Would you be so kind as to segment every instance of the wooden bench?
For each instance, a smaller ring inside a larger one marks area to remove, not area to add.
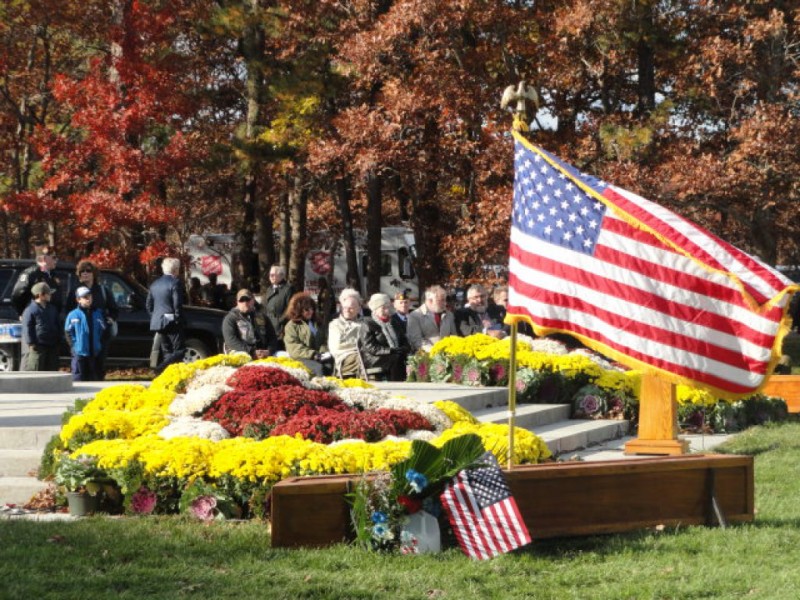
[[[773,375],[768,380],[762,391],[765,395],[779,397],[785,399],[789,413],[800,413],[800,375]]]
[[[549,463],[516,467],[505,473],[522,516],[534,539],[621,532],[660,525],[673,526],[716,524],[719,514],[728,522],[746,522],[754,519],[753,457],[747,456],[700,455],[606,461]],[[349,507],[345,497],[359,476],[346,475],[289,478],[273,487],[271,508],[272,542],[273,547],[326,546],[351,539]]]

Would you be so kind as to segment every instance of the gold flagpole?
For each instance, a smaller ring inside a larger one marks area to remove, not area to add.
[[[526,102],[531,100],[538,109],[539,102],[538,94],[532,86],[527,85],[523,79],[517,86],[511,85],[505,88],[501,98],[501,108],[511,110],[515,113],[512,129],[523,132],[529,132]],[[507,464],[508,471],[513,469],[515,416],[516,404],[516,389],[517,359],[516,354],[518,323],[514,318],[511,324],[511,343],[508,382],[508,420],[509,430]]]
[[[517,343],[517,331],[518,327],[516,319],[511,325],[511,342],[508,381],[508,418],[509,432],[507,464],[508,471],[513,468],[514,445],[515,414],[516,404],[516,385],[517,363],[516,351]]]

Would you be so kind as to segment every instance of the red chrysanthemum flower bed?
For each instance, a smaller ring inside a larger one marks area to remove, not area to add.
[[[312,414],[322,408],[334,411],[344,411],[348,408],[336,397],[326,392],[310,390],[298,385],[284,385],[258,391],[250,391],[234,390],[223,395],[207,409],[203,415],[203,419],[218,422],[233,436],[244,436],[260,439],[268,437],[275,426],[284,422],[297,414]]]
[[[322,443],[329,443],[341,439],[356,438],[371,442],[377,441],[388,435],[402,435],[408,431],[418,429],[433,430],[433,426],[422,416],[412,411],[387,409],[361,411],[350,408],[335,396],[326,392],[310,390],[298,385],[279,385],[275,387],[253,391],[237,389],[223,395],[204,412],[203,419],[218,422],[233,436],[245,436],[260,439],[271,436],[300,434],[303,438]],[[248,374],[245,385],[253,383]]]
[[[226,382],[230,386],[238,390],[253,391],[264,390],[280,386],[302,386],[301,382],[295,377],[291,375],[284,370],[272,367],[256,366],[243,366],[230,376]]]
[[[362,439],[368,442],[376,442],[389,435],[402,435],[410,430],[418,429],[433,430],[431,424],[419,414],[406,410],[382,409],[361,412],[353,410],[345,412],[324,408],[318,409],[315,414],[310,414],[306,405],[303,410],[284,423],[275,427],[272,431],[272,435],[288,435],[293,436],[300,433],[303,438],[326,444],[343,439]]]

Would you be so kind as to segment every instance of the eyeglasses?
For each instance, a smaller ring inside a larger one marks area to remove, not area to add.
[[[252,299],[248,296],[241,296],[238,300],[238,302],[248,302]]]
[[[89,268],[84,268],[79,271],[79,274],[89,273],[93,273],[93,269]]]

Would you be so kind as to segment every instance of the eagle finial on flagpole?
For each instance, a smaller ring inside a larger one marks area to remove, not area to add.
[[[523,79],[517,86],[511,85],[505,88],[501,98],[501,109],[513,110],[514,114],[514,119],[512,127],[515,130],[524,132],[529,131],[526,101],[531,100],[538,110],[539,104],[539,100],[537,92],[532,86],[527,85]]]

